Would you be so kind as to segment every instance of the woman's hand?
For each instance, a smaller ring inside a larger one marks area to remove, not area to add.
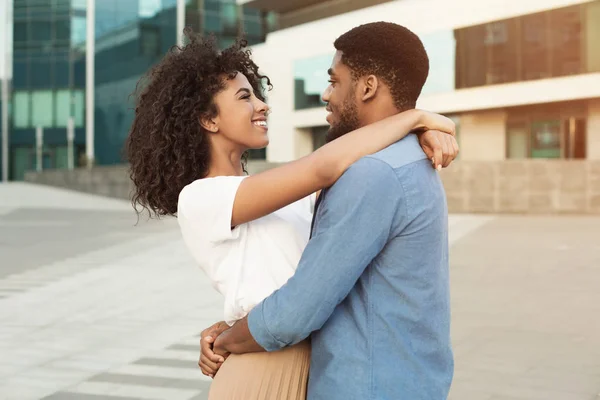
[[[422,132],[429,131],[427,130],[439,131],[455,136],[455,123],[450,119],[442,115],[424,110],[415,110],[419,115],[418,122],[417,126],[414,128]]]
[[[201,353],[198,364],[203,374],[212,378],[214,378],[214,376],[226,358],[213,352],[213,346],[214,342],[219,335],[230,327],[223,321],[221,321],[204,330],[201,334],[200,345]]]
[[[426,132],[418,133],[419,142],[423,150],[432,163],[433,167],[439,171],[442,167],[445,168],[457,157],[459,150],[455,137],[451,134],[436,130],[427,130]]]

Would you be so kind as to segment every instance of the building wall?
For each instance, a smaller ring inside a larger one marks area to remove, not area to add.
[[[600,99],[595,99],[590,101],[588,105],[587,136],[588,159],[600,160]]]
[[[461,114],[460,119],[460,133],[461,161],[491,161],[504,160],[506,153],[505,142],[506,144],[506,113],[503,111],[489,111],[485,112]]]
[[[300,130],[324,124],[325,111],[317,99],[313,99],[313,108],[294,110],[295,96],[294,65],[303,60],[315,58],[322,64],[334,54],[332,43],[339,35],[362,23],[384,20],[401,24],[413,30],[423,38],[431,59],[432,76],[454,77],[454,63],[442,58],[436,58],[438,53],[454,46],[453,30],[480,24],[578,4],[600,4],[596,2],[583,0],[489,0],[478,2],[459,0],[452,2],[441,0],[403,0],[391,2],[274,32],[267,37],[266,43],[254,47],[254,59],[264,72],[272,78],[274,89],[269,95],[269,103],[274,108],[269,120],[271,143],[267,151],[267,159],[273,161],[286,161],[298,154],[304,154],[304,150],[295,150]],[[600,98],[600,72],[456,90],[452,87],[444,91],[425,91],[419,100],[418,107],[446,114],[464,115],[461,144],[463,157],[467,159],[480,159],[485,156],[493,160],[503,159],[506,153],[504,128],[496,110],[491,115],[489,110],[543,103],[575,101],[579,99]],[[480,150],[478,145],[492,140],[495,148]],[[422,15],[437,23],[433,24],[422,24]],[[326,81],[326,67],[324,63],[321,80]],[[475,121],[480,118],[485,125],[476,128]],[[595,65],[595,58],[589,55],[588,65]],[[594,24],[588,24],[588,32],[595,32]],[[475,138],[477,131],[486,136]],[[483,132],[486,127],[491,127],[493,131]],[[434,47],[433,57],[428,47]],[[590,157],[598,153],[590,151]],[[433,82],[440,85],[444,82]]]

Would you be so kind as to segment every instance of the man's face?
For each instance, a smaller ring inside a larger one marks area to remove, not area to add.
[[[329,113],[326,119],[331,126],[326,136],[326,141],[329,142],[339,137],[360,127],[355,91],[355,83],[352,77],[350,69],[341,62],[342,53],[337,51],[332,62],[331,67],[328,71],[330,79],[330,84],[322,95],[322,100],[328,104],[326,108]]]

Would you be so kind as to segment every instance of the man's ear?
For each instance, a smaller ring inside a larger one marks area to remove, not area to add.
[[[368,75],[362,79],[361,87],[361,91],[360,95],[363,102],[368,102],[374,98],[379,88],[379,82],[378,78],[374,75]]]

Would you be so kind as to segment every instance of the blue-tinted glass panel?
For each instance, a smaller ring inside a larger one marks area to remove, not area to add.
[[[16,128],[26,128],[30,126],[30,94],[27,92],[13,92],[13,123]]]
[[[14,88],[18,89],[27,88],[28,86],[27,80],[29,64],[26,60],[17,60],[16,56],[13,65],[13,84]]]
[[[86,39],[86,18],[81,16],[73,16],[71,19],[70,34],[71,46],[75,47],[84,43]]]
[[[69,76],[70,72],[69,63],[68,59],[60,58],[54,60],[53,69],[54,73],[53,82],[53,87],[69,87]]]
[[[70,90],[58,90],[55,95],[55,127],[66,127],[67,123],[70,113]]]
[[[80,10],[85,10],[87,5],[87,0],[71,0],[71,6],[73,9]]]
[[[31,59],[30,62],[31,73],[29,78],[30,80],[30,87],[35,88],[47,88],[52,87],[52,81],[51,77],[52,73],[52,65],[50,59],[46,58],[38,58],[34,59]]]
[[[328,85],[328,77],[327,70],[330,68],[333,56],[332,53],[308,59],[298,60],[294,62],[295,98],[295,109],[303,109],[323,106],[324,104],[321,100],[321,95]]]
[[[148,18],[153,16],[157,14],[161,9],[161,0],[139,0],[139,16],[143,18]]]
[[[204,16],[204,20],[203,27],[205,32],[210,32],[218,34],[222,33],[223,27],[222,21],[218,13],[206,11],[203,16]]]
[[[78,90],[73,93],[74,111],[74,116],[75,126],[79,128],[84,126],[85,120],[85,114],[84,116],[85,109],[85,105],[84,90]]]
[[[234,35],[234,36],[238,34],[238,8],[237,4],[233,3],[230,4],[224,3],[221,9],[221,18],[223,26],[223,30],[224,34],[229,35]]]
[[[49,90],[43,91],[35,91],[31,93],[32,115],[32,125],[36,127],[40,126],[44,128],[53,127],[54,107],[53,108],[54,96],[53,92]]]
[[[36,41],[43,42],[50,41],[52,37],[52,25],[50,21],[45,21],[36,21],[31,24],[32,36],[33,40]]]
[[[428,78],[421,95],[454,91],[455,87],[455,68],[456,46],[454,32],[450,30],[437,32],[423,36],[421,39],[427,52],[430,62],[430,70]]]
[[[15,45],[22,46],[30,39],[28,33],[28,23],[25,21],[15,21],[13,24],[13,40]]]
[[[62,18],[54,21],[54,29],[55,41],[59,44],[68,46],[70,42],[71,37],[70,26],[70,20],[67,18]]]

